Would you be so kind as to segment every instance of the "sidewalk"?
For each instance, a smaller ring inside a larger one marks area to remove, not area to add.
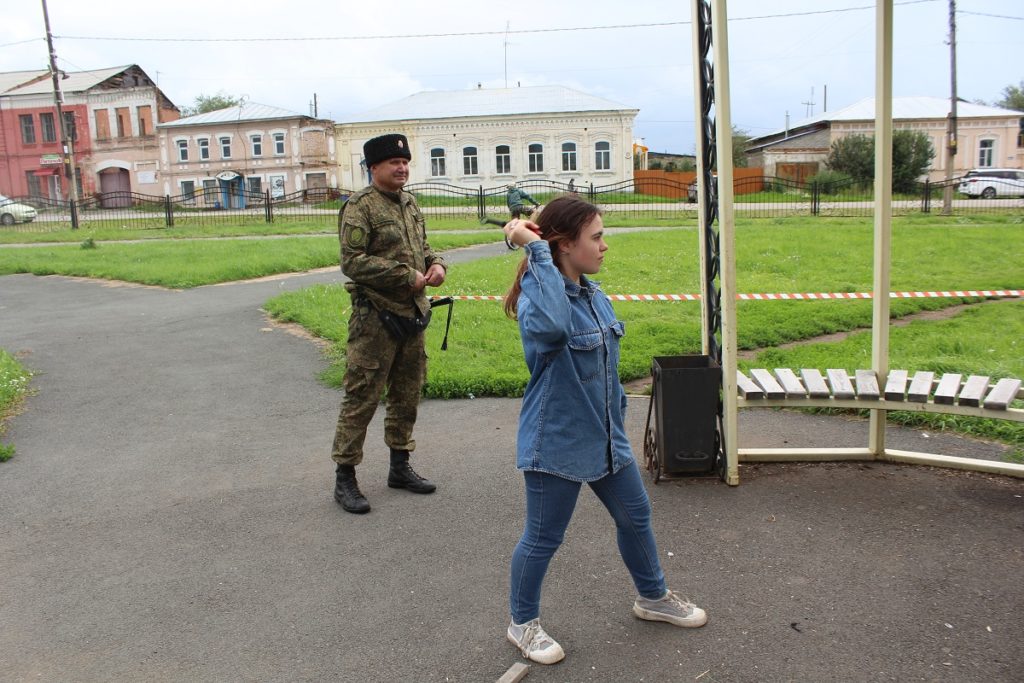
[[[521,657],[505,640],[508,558],[522,528],[522,480],[513,463],[518,400],[424,401],[418,428],[417,468],[441,484],[433,497],[388,489],[380,414],[372,426],[360,478],[374,511],[363,517],[345,514],[331,499],[332,469],[328,454],[340,394],[315,380],[325,363],[315,345],[268,324],[258,306],[277,292],[340,279],[338,272],[179,291],[20,275],[0,278],[0,343],[38,373],[24,413],[9,422],[17,457],[0,466],[0,681],[494,681]],[[708,626],[685,631],[635,620],[630,610],[634,594],[616,550],[613,526],[599,503],[586,491],[545,586],[544,626],[564,644],[568,659],[555,667],[532,666],[526,681],[1015,681],[1024,669],[1024,481],[955,471],[883,464],[746,465],[735,489],[710,478],[650,485],[661,557],[672,586],[709,610]],[[861,444],[865,423],[839,418],[749,409],[740,424],[742,445]],[[1003,448],[949,435],[928,435],[927,450],[999,458]],[[639,456],[647,399],[630,399],[629,430]],[[922,433],[891,427],[889,440],[898,448],[922,448]]]

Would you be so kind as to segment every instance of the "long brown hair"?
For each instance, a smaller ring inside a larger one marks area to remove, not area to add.
[[[561,254],[559,248],[560,244],[577,240],[583,228],[601,213],[599,208],[574,194],[568,194],[557,197],[544,206],[536,222],[540,229],[540,237],[548,242],[555,265],[560,267]],[[511,319],[516,320],[518,303],[521,292],[521,281],[527,267],[528,255],[519,264],[514,282],[504,298],[504,312]]]

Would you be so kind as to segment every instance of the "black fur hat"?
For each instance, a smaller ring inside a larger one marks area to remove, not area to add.
[[[398,157],[411,160],[412,156],[407,139],[403,134],[388,134],[373,138],[364,143],[363,150],[365,162],[368,168],[378,163],[389,159]]]

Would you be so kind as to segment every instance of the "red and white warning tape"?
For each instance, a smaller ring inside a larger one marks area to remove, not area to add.
[[[850,299],[873,299],[873,292],[831,292],[812,293],[741,293],[736,295],[736,300],[827,300]],[[1024,290],[951,290],[947,291],[914,291],[890,292],[889,296],[893,299],[904,298],[943,298],[966,297],[989,297],[1012,298],[1024,296]],[[609,294],[609,299],[616,301],[697,301],[701,298],[699,294]],[[505,297],[498,295],[452,295],[451,299],[473,301],[502,301]],[[439,295],[430,298],[441,298]]]

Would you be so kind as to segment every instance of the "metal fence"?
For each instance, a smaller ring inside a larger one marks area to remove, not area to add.
[[[307,224],[320,227],[335,225],[338,211],[354,190],[331,188],[314,188],[275,196],[269,191],[228,190],[215,185],[176,196],[156,196],[127,192],[101,193],[76,202],[31,197],[15,198],[7,201],[33,207],[37,215],[29,222],[19,222],[19,211],[0,209],[0,230],[43,232],[70,228],[155,229],[189,226],[243,225],[261,222]],[[874,209],[873,188],[847,180],[832,182],[799,182],[771,176],[752,176],[734,181],[734,206],[737,217],[766,218],[800,215],[817,216],[871,216]],[[539,179],[520,180],[514,184],[542,204],[561,194],[572,193],[601,206],[606,215],[662,222],[667,221],[696,222],[697,185],[664,178],[643,178],[602,185],[579,185]],[[503,219],[509,215],[506,200],[508,185],[468,188],[439,183],[416,183],[405,187],[416,196],[424,215],[465,220],[470,225],[485,217]],[[942,213],[944,188],[952,185],[953,195],[950,210],[955,215],[1003,214],[1024,216],[1024,197],[972,197],[959,193],[960,177],[948,183],[919,183],[910,192],[893,193],[893,214]]]

